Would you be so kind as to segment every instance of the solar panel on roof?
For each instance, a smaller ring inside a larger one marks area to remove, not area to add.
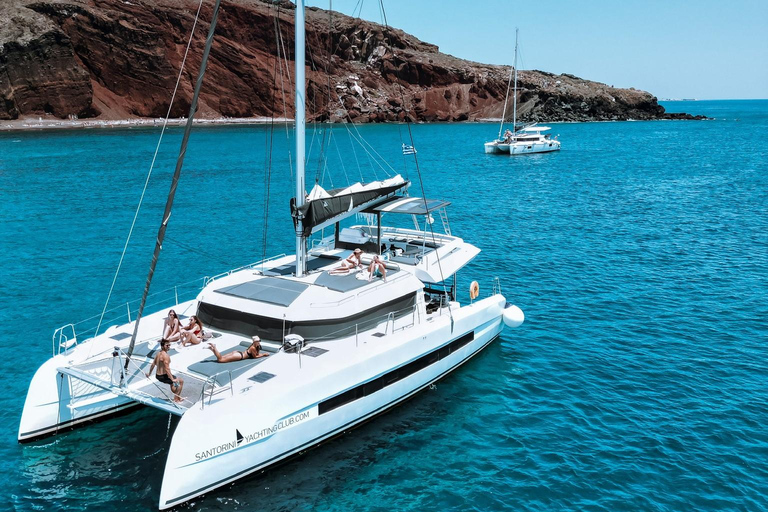
[[[272,277],[263,278],[219,289],[215,292],[233,296],[263,302],[284,306],[288,306],[301,295],[302,292],[307,289],[309,285],[286,279]]]

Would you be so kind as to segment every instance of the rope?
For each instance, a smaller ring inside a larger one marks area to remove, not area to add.
[[[277,76],[280,60],[279,25],[280,5],[278,3],[274,18],[275,42],[275,58],[273,64],[273,79],[270,112],[270,126],[265,135],[265,171],[264,182],[266,194],[265,194],[263,227],[262,238],[262,260],[266,260],[266,255],[268,239],[268,221],[269,207],[271,192],[271,180],[275,122],[274,115],[276,98]],[[285,109],[285,97],[284,90],[282,90],[283,103]]]
[[[109,293],[96,329],[93,337],[97,336],[105,314],[126,254],[137,220],[143,202],[159,151],[168,122],[173,104],[179,87],[185,64],[191,45],[200,14],[203,0],[200,0],[183,58],[169,105],[168,111],[164,120],[162,128],[140,198],[119,262],[117,269],[110,287]],[[92,345],[90,346],[87,358],[91,356]]]
[[[413,156],[418,177],[426,214],[426,223],[429,227],[433,243],[435,239],[434,231],[432,225],[429,221],[430,216],[424,186],[423,179],[420,170],[417,153],[414,153]],[[415,148],[410,120],[410,116],[406,104],[404,94],[398,71],[396,71],[398,80],[397,81],[403,107],[406,111],[405,119],[411,146]],[[384,24],[387,34],[387,40],[394,57],[395,52],[391,43],[390,35],[390,31],[383,3],[383,0],[379,0],[380,8]],[[438,251],[436,248],[435,253],[444,294],[447,296],[448,292],[445,283],[445,279]],[[448,308],[451,321],[451,330],[453,330],[453,325],[454,321],[451,307]]]
[[[177,239],[173,238],[166,234],[165,238],[166,240],[174,243],[182,248],[194,253],[204,256],[208,258],[216,261],[224,265],[229,268],[233,268],[235,266],[232,262],[228,262],[221,259],[210,253],[203,251]]]
[[[151,284],[152,279],[162,248],[163,241],[171,215],[173,203],[179,180],[196,110],[204,76],[214,37],[215,29],[218,18],[221,0],[216,0],[212,13],[211,19],[199,70],[189,110],[189,115],[186,123],[177,161],[163,215],[163,219],[158,230],[155,247],[143,294],[141,303],[139,308],[127,354],[129,358],[134,348],[142,315]]]

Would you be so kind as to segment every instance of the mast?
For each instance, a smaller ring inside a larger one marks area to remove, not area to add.
[[[297,209],[304,205],[306,193],[305,188],[305,13],[304,0],[296,0],[295,27],[295,128],[296,150],[296,189],[295,204]],[[299,215],[296,226],[296,277],[302,277],[306,271],[306,240],[303,235],[303,221]]]
[[[506,110],[508,102],[509,95],[512,78],[512,71],[510,71],[505,99],[503,107],[503,111],[501,119],[499,133],[497,139],[501,139],[504,123],[506,115]]]
[[[520,30],[516,28],[515,46],[514,63],[514,80],[513,103],[513,133],[516,133],[516,113],[517,91],[517,65],[518,43],[518,31]]]

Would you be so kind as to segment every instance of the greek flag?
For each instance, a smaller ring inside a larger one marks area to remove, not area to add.
[[[412,146],[404,144],[402,144],[402,149],[403,155],[410,155],[415,154],[417,153],[416,149]]]

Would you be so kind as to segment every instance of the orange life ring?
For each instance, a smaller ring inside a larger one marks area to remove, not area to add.
[[[470,297],[472,300],[476,299],[479,295],[479,285],[477,281],[473,281],[470,285],[469,290]]]

